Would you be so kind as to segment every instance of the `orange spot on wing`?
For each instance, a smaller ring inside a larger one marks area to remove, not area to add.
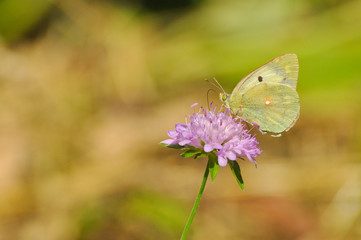
[[[273,104],[273,100],[269,97],[266,97],[264,101],[264,104],[267,106],[269,106]]]

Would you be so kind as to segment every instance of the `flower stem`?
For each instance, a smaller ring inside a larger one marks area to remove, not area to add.
[[[190,215],[188,219],[184,229],[181,237],[180,240],[185,240],[187,234],[189,230],[191,224],[198,208],[205,186],[209,173],[209,166],[210,162],[208,161],[205,172],[204,173],[203,180],[200,187],[197,197],[194,204]]]

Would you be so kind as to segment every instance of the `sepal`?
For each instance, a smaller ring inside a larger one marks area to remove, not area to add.
[[[163,143],[159,143],[160,145],[166,147],[176,149],[181,149],[181,150],[185,149],[185,147],[178,144],[166,145],[168,144]]]
[[[244,183],[241,173],[240,168],[237,162],[238,161],[234,161],[230,160],[228,162],[231,169],[233,173],[236,178],[237,181],[242,190],[244,190]]]
[[[217,157],[214,152],[210,152],[208,155],[208,159],[209,159],[208,163],[209,173],[210,171],[211,180],[214,181],[217,175],[219,169],[219,165],[217,159]]]
[[[195,155],[203,153],[202,152],[202,151],[198,149],[189,149],[188,147],[188,150],[180,154],[181,156],[186,158],[187,157],[191,157]]]

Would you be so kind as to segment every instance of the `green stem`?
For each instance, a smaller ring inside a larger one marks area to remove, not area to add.
[[[187,234],[189,230],[191,224],[198,208],[205,186],[209,173],[209,161],[208,161],[201,185],[196,199],[194,204],[190,215],[188,219],[184,229],[181,237],[180,240],[185,240]]]

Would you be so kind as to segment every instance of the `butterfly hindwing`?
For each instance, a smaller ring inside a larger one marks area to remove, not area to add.
[[[253,86],[250,86],[243,91],[242,94],[231,94],[229,103],[231,110],[244,120],[255,125],[259,125],[259,129],[262,131],[274,133],[280,133],[287,130],[292,127],[298,117],[300,108],[299,103],[299,98],[297,92],[291,87],[287,85],[275,83],[259,83]]]

